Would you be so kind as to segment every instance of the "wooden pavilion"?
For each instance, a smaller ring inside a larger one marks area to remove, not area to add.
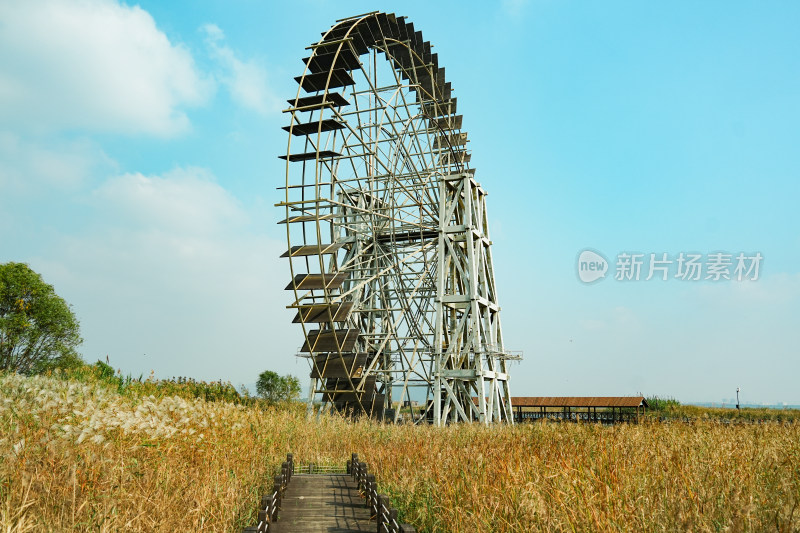
[[[546,419],[577,422],[579,421],[609,424],[624,422],[638,423],[641,417],[649,406],[646,400],[643,396],[621,397],[512,397],[511,401],[515,422],[526,422]]]

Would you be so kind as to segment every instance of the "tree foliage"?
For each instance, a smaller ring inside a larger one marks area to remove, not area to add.
[[[0,370],[9,370],[27,374],[37,373],[54,366],[72,365],[82,361],[75,348],[82,342],[79,331],[79,324],[71,308],[40,275],[25,264],[11,262],[0,265]]]
[[[681,405],[679,401],[671,397],[667,398],[663,398],[658,396],[651,396],[646,399],[650,410],[653,411],[665,411],[679,407]]]
[[[289,401],[296,400],[300,394],[300,386],[298,378],[290,375],[284,376],[280,376],[275,372],[267,370],[261,373],[258,378],[256,385],[257,394],[266,400],[273,403],[281,401]]]

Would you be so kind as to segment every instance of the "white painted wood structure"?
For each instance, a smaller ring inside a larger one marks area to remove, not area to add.
[[[277,204],[285,210],[288,261],[291,277],[287,290],[293,291],[294,322],[301,325],[304,341],[298,354],[309,359],[311,368],[310,398],[324,409],[396,420],[432,421],[438,425],[451,421],[512,422],[507,361],[513,356],[504,350],[492,260],[484,189],[476,182],[461,115],[456,115],[456,101],[430,44],[402,17],[376,12],[339,21],[310,47],[296,97],[289,101],[289,141],[286,154],[285,200]],[[424,411],[407,412],[412,401],[424,407]]]

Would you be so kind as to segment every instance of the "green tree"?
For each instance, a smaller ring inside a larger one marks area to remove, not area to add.
[[[258,378],[256,385],[257,394],[269,402],[274,403],[281,401],[289,401],[296,400],[300,394],[300,386],[298,378],[290,375],[284,376],[280,376],[275,372],[267,370],[261,373]]]
[[[283,376],[284,383],[283,394],[284,399],[288,401],[294,401],[298,399],[300,395],[301,391],[299,380],[298,378],[291,375]]]
[[[27,374],[37,373],[55,366],[71,366],[81,361],[75,349],[82,341],[79,332],[79,324],[71,308],[40,275],[25,264],[10,262],[0,265],[0,370],[9,370]]]

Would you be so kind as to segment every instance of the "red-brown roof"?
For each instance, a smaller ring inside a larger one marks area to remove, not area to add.
[[[642,396],[635,396],[633,397],[511,397],[511,403],[513,407],[648,407],[646,399]]]

